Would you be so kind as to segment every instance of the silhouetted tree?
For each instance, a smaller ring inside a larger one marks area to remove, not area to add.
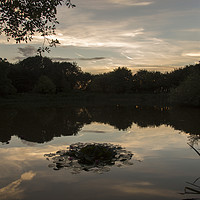
[[[89,90],[90,85],[92,80],[92,75],[89,73],[85,72],[81,72],[80,74],[79,72],[78,79],[78,80],[76,84],[76,88],[75,86],[76,89],[86,91],[84,90]]]
[[[120,68],[120,67],[115,69],[111,72],[98,75],[96,75],[93,79],[91,83],[91,90],[96,92],[111,93],[121,93],[130,92],[132,85],[132,71],[124,67]]]
[[[100,93],[104,93],[108,92],[108,85],[110,84],[109,80],[109,76],[108,73],[103,73],[105,74],[99,74],[94,76],[91,83],[90,88],[91,91]]]
[[[8,37],[8,41],[11,37],[18,43],[22,41],[28,42],[28,41],[32,40],[32,36],[36,33],[40,33],[43,37],[44,36],[50,35],[55,33],[56,25],[59,23],[56,17],[57,11],[57,7],[60,5],[65,4],[69,7],[75,7],[69,0],[0,0],[0,34],[3,32]],[[58,42],[55,40],[51,40],[50,42],[52,46],[52,44]]]
[[[169,73],[168,74],[168,78],[167,76],[168,82],[169,89],[170,88],[174,88],[180,85],[182,81],[186,80],[187,77],[195,71],[198,66],[198,64],[196,65],[192,65],[186,66],[183,68],[177,69]]]
[[[43,94],[51,94],[55,93],[56,89],[56,87],[54,83],[52,82],[53,81],[46,76],[44,75],[40,77],[34,88],[34,92],[40,93]]]
[[[125,67],[119,67],[113,70],[113,71],[109,73],[109,79],[110,83],[107,87],[109,92],[120,93],[130,92],[132,85],[132,83],[133,79],[131,70]]]
[[[7,76],[10,69],[10,62],[9,64],[6,60],[0,59],[0,93],[1,97],[3,95],[12,94],[16,93],[16,90],[12,84],[11,80]]]
[[[36,56],[34,57],[30,57],[23,60],[13,66],[9,74],[9,77],[12,81],[18,92],[31,92],[36,84],[36,83],[41,76],[46,76],[53,81],[56,87],[56,92],[63,92],[72,90],[77,89],[85,90],[91,80],[91,75],[88,73],[84,73],[81,69],[76,63],[64,62],[53,62],[47,57]]]
[[[133,77],[133,91],[140,92],[151,92],[155,93],[158,92],[162,92],[165,86],[165,84],[164,75],[157,71],[156,72],[152,72],[145,70],[139,70]]]
[[[200,106],[200,69],[200,65],[196,65],[196,70],[188,76],[185,80],[186,81],[181,82],[179,86],[174,89],[171,90],[171,92],[170,96],[173,103],[183,104],[190,105]]]
[[[51,68],[52,62],[49,58],[45,57],[37,56],[33,57],[30,57],[23,60],[13,66],[9,74],[9,78],[12,80],[13,84],[16,88],[18,92],[31,92],[33,89],[40,76],[45,75],[46,75],[46,71],[48,71],[47,69]]]
[[[64,62],[58,63],[60,62],[56,62],[54,63],[53,64],[53,68],[51,72],[52,73],[47,74],[53,81],[54,82],[56,86],[57,92],[61,92],[68,91],[78,88],[78,84],[79,85],[81,80],[81,76],[83,73],[81,69],[76,63]]]

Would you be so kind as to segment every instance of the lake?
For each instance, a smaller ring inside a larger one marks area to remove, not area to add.
[[[200,109],[194,108],[152,107],[111,105],[107,106],[69,106],[60,107],[12,108],[0,107],[0,200],[7,200],[17,199],[24,200],[52,200],[56,199],[63,200],[74,200],[79,199],[86,200],[90,199],[129,200],[192,199],[196,199],[200,198],[200,179],[200,158],[195,150],[199,149],[198,142],[200,134]],[[90,144],[103,145],[118,147],[122,147],[122,154],[131,153],[132,156],[127,159],[116,158],[111,164],[96,164],[92,167],[81,165],[71,157],[59,168],[55,161],[56,152],[68,149],[77,143],[83,145]],[[188,145],[192,145],[195,149],[192,148]]]

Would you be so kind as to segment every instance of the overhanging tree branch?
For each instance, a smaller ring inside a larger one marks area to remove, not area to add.
[[[32,40],[35,33],[39,33],[40,35],[45,37],[50,35],[55,34],[56,24],[60,24],[59,23],[56,16],[57,12],[57,6],[62,5],[66,5],[68,8],[76,6],[69,0],[0,0],[0,34],[5,33],[8,41],[12,38],[18,43],[23,42],[21,41],[27,42]],[[58,42],[53,40],[48,43],[53,46]]]

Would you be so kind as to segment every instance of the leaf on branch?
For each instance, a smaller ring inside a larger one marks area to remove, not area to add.
[[[35,32],[39,33],[44,36],[44,35],[48,35],[55,34],[56,24],[60,23],[56,19],[57,10],[57,6],[64,3],[67,7],[72,8],[76,6],[69,0],[25,0],[27,1],[21,0],[16,0],[12,1],[4,0],[0,0],[0,34],[5,33],[8,41],[12,38],[18,43],[22,41],[26,42],[31,41],[33,36]]]

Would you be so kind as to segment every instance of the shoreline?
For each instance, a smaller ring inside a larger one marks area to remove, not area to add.
[[[130,106],[128,105],[135,106],[171,106],[169,96],[170,95],[161,93],[159,94],[146,93],[126,94],[108,94],[80,92],[73,92],[66,94],[66,93],[54,95],[28,94],[22,94],[12,95],[0,98],[0,107],[9,106],[51,106],[80,105],[112,105],[116,104]]]

